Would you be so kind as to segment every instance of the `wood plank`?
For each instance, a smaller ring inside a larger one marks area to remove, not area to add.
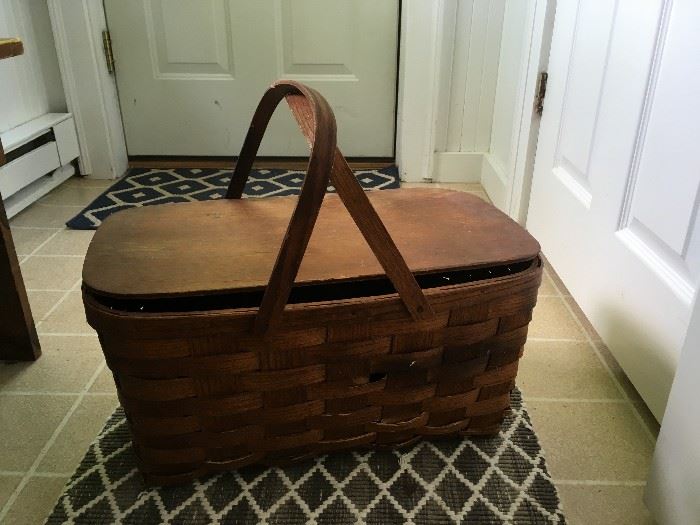
[[[20,360],[24,361],[35,360],[40,356],[41,352],[40,346],[18,261],[4,205],[0,198],[0,360]]]
[[[260,199],[229,200],[159,205],[123,211],[107,219],[96,233],[87,255],[83,275],[85,284],[96,292],[117,297],[183,296],[264,288],[267,284],[297,196]],[[494,207],[467,193],[438,189],[415,188],[367,192],[368,196],[413,274],[443,269],[475,268],[533,259],[539,253],[539,245],[526,231]],[[386,275],[337,195],[326,195],[296,280],[297,285],[380,277]]]
[[[169,169],[174,168],[202,168],[233,169],[236,164],[237,158],[233,156],[229,157],[168,156],[154,157],[133,156],[129,158],[129,168]],[[257,169],[285,169],[306,171],[308,164],[308,157],[268,157],[262,156],[255,159],[253,167]],[[370,169],[381,169],[395,165],[394,159],[388,158],[365,158],[358,157],[346,159],[353,170]]]
[[[0,38],[0,60],[11,57],[18,56],[23,54],[23,44],[19,38]]]
[[[10,228],[2,198],[0,198],[0,360],[36,360],[41,354],[39,341],[30,308]],[[22,54],[23,48],[20,39],[0,39],[0,59]],[[0,139],[0,166],[5,163],[4,150]]]

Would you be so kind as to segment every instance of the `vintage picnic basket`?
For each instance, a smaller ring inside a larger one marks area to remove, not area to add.
[[[403,445],[438,436],[497,433],[509,401],[542,273],[538,243],[514,221],[477,197],[463,192],[417,188],[364,192],[336,145],[335,119],[329,105],[317,91],[296,82],[279,81],[266,92],[256,110],[225,200],[162,205],[125,210],[107,219],[98,230],[87,253],[83,274],[83,297],[88,321],[97,332],[127,417],[140,470],[149,484],[173,484],[209,473],[257,463],[278,464],[350,447]],[[239,199],[270,116],[284,97],[312,148],[301,196]],[[330,181],[338,193],[323,196]]]

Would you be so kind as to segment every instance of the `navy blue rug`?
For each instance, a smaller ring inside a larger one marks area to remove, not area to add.
[[[223,198],[232,174],[232,170],[209,168],[186,168],[164,169],[134,168],[98,197],[77,215],[66,223],[67,228],[78,230],[96,230],[106,217],[116,212],[129,208],[170,203],[211,200]],[[304,180],[305,171],[282,169],[258,169],[252,170],[244,190],[244,197],[267,197],[299,194]],[[400,186],[398,170],[395,166],[376,169],[355,170],[355,174],[362,186],[368,190],[397,188]],[[329,185],[329,192],[336,191]]]

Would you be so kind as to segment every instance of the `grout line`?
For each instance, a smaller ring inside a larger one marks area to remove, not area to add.
[[[636,487],[642,487],[646,486],[646,481],[638,480],[624,480],[620,481],[612,480],[578,480],[556,479],[552,479],[553,483],[557,486],[559,485],[588,486],[613,486]]]
[[[54,233],[50,235],[47,239],[42,242],[32,251],[27,255],[27,258],[33,256],[41,249],[47,244],[62,231],[61,229],[57,229]]]
[[[643,418],[630,398],[618,379],[610,368],[607,362],[602,356],[599,350],[588,333],[583,326],[580,320],[568,303],[562,298],[563,303],[575,320],[575,321],[584,332],[585,337],[586,337],[591,348],[598,358],[604,368],[622,396],[627,402],[630,407],[634,417],[636,418],[650,442],[653,446],[656,440],[651,431],[647,426]]]
[[[61,229],[57,229],[54,233],[50,235],[47,239],[40,243],[33,251],[28,254],[24,255],[19,261],[20,266],[23,264],[33,256],[48,243],[62,231]]]
[[[540,397],[530,397],[523,395],[524,399],[529,402],[550,402],[573,403],[601,403],[624,404],[628,404],[629,400],[618,398],[562,398]]]
[[[72,474],[73,473],[64,473],[42,472],[34,472],[31,477],[36,478],[70,478]]]
[[[39,329],[42,324],[50,315],[54,313],[57,309],[67,298],[71,293],[77,284],[79,284],[83,279],[79,279],[76,284],[75,284],[61,296],[58,300],[36,324],[36,328],[38,335],[42,335],[42,332],[39,331]],[[49,334],[43,334],[46,335],[51,335]]]
[[[560,294],[561,301],[583,333],[586,340],[591,348],[610,377],[613,383],[629,406],[634,416],[642,427],[644,433],[653,445],[656,441],[651,431],[647,426],[643,418],[630,398],[618,379],[612,371],[607,362],[602,356],[592,338],[577,315],[573,310],[569,303],[561,293],[555,282],[554,284],[555,288]]]
[[[82,401],[86,392],[90,389],[106,365],[103,361],[97,368],[85,386],[77,396],[77,398],[56,428],[39,453],[29,469],[24,475],[22,479],[13,492],[6,501],[4,506],[0,511],[0,523],[3,521],[9,510],[17,499],[20,493],[27,484],[30,479],[55,442],[70,418],[75,412]]]

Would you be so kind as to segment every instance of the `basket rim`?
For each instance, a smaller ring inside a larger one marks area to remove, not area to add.
[[[120,310],[105,306],[83,286],[82,294],[88,323],[99,332],[103,329],[111,331],[118,325],[124,330],[144,330],[136,338],[150,338],[147,333],[153,331],[153,337],[162,337],[162,324],[168,324],[173,331],[173,337],[178,337],[184,333],[193,335],[192,330],[207,333],[235,331],[243,333],[251,330],[253,320],[258,311],[258,307],[176,312],[140,312]],[[317,325],[333,311],[333,322],[356,321],[365,318],[388,320],[410,320],[397,292],[391,294],[306,303],[288,304],[283,313],[281,324],[285,331]],[[535,279],[532,285],[535,294],[539,287],[543,265],[542,255],[538,254],[527,269],[513,274],[484,280],[425,289],[424,293],[431,303],[439,321],[442,313],[449,309],[454,302],[473,300],[475,303],[507,292],[510,287]],[[206,320],[206,325],[197,330],[195,323]]]

